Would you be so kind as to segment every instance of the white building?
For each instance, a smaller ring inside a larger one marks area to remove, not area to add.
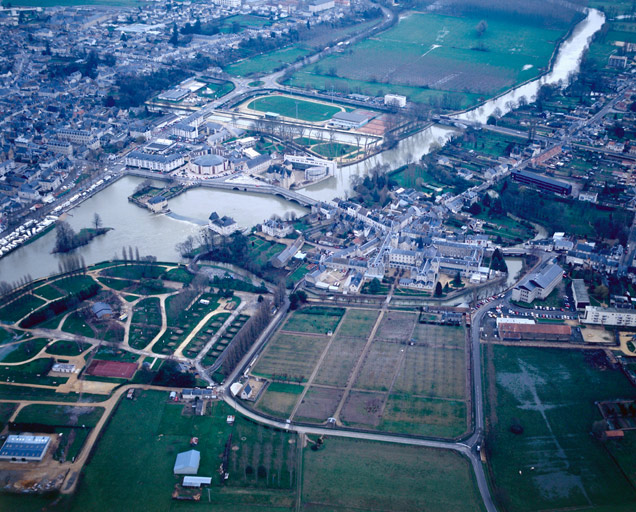
[[[321,12],[330,9],[334,8],[335,4],[334,0],[314,0],[308,5],[309,12],[313,14]]]
[[[125,161],[127,166],[135,167],[163,172],[170,172],[184,165],[184,159],[182,155],[176,153],[164,155],[165,154],[155,154],[145,153],[141,151],[132,151],[126,156]]]
[[[262,224],[262,232],[267,235],[278,238],[284,238],[288,235],[292,233],[294,229],[292,224],[270,219]]]
[[[0,450],[0,460],[8,460],[12,462],[34,462],[41,461],[44,457],[47,451],[51,441],[50,437],[46,436],[18,435],[9,435]]]
[[[204,175],[213,175],[222,173],[229,169],[230,167],[228,160],[218,155],[209,154],[198,157],[189,163],[190,171],[197,174]]]
[[[403,108],[406,106],[407,99],[406,96],[394,94],[386,94],[384,97],[384,101],[385,105],[391,105]]]
[[[612,308],[605,308],[593,306],[586,306],[584,315],[581,318],[581,323],[608,326],[613,326],[636,327],[636,310],[632,309]]]
[[[354,129],[359,128],[364,125],[368,122],[370,118],[366,115],[360,114],[353,112],[342,112],[342,111],[335,114],[331,119],[329,123],[334,126],[346,129]]]
[[[552,264],[526,277],[517,285],[513,288],[512,295],[512,300],[530,303],[537,299],[541,300],[546,298],[563,279],[563,270],[558,264]]]
[[[213,212],[209,218],[208,228],[213,231],[223,236],[228,236],[235,232],[240,230],[240,228],[236,222],[230,217],[225,216],[219,217],[217,213]]]

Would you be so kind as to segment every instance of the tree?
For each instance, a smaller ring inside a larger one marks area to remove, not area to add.
[[[102,221],[100,215],[96,212],[93,217],[93,223],[95,230],[97,230],[102,227]]]
[[[68,222],[62,221],[58,221],[56,225],[56,242],[54,248],[54,252],[66,252],[74,248],[77,235],[73,229]]]
[[[174,23],[173,26],[172,36],[170,37],[169,42],[169,43],[176,47],[179,43],[179,38],[178,31],[176,23]]]
[[[491,260],[491,269],[502,272],[507,273],[508,269],[506,263],[500,250],[497,247],[493,253]]]
[[[488,27],[486,20],[482,20],[477,24],[476,29],[478,36],[478,37],[482,37],[483,35],[486,31]]]
[[[482,209],[479,203],[474,203],[469,207],[468,211],[473,215],[478,215],[481,213]]]
[[[452,284],[456,287],[460,285],[461,285],[461,277],[460,272],[457,272],[453,279]]]
[[[376,294],[380,293],[381,289],[381,285],[380,281],[376,278],[374,278],[369,284],[369,292],[372,294]]]
[[[435,297],[441,297],[443,293],[443,289],[441,283],[438,281],[436,284],[435,291],[434,293]]]

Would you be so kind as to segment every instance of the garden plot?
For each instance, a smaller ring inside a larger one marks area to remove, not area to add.
[[[328,342],[328,337],[307,336],[283,334],[279,333],[270,343],[253,370],[254,374],[271,378],[275,377],[295,381],[306,381],[313,370],[321,354]]]
[[[343,407],[340,420],[347,425],[352,426],[358,426],[366,428],[378,428],[382,417],[381,413],[383,409],[386,398],[386,394],[382,393],[355,391],[351,391]]]
[[[342,397],[343,393],[342,389],[325,388],[312,386],[306,394],[296,413],[295,419],[299,421],[307,421],[320,423],[325,422],[328,418],[333,416]]]
[[[384,391],[388,391],[396,373],[400,359],[406,346],[400,344],[382,341],[376,339],[367,353],[362,367],[354,384],[354,388],[359,389]]]
[[[394,311],[388,311],[384,316],[381,322],[378,330],[376,334],[376,339],[396,342],[401,343],[409,343],[417,318],[417,314],[413,313]]]
[[[466,373],[465,354],[464,350],[453,348],[449,349],[436,347],[410,346],[405,348],[406,352],[404,360],[394,384],[394,391],[409,394],[443,398],[464,399],[466,394]]]

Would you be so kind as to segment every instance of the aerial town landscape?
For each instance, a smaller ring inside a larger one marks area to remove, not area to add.
[[[0,11],[0,505],[2,511],[355,511],[618,512],[636,509],[636,2],[627,0],[2,0]]]

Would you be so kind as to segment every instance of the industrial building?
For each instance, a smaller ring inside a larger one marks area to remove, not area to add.
[[[551,324],[540,324],[504,323],[499,323],[498,328],[500,337],[506,341],[569,341],[571,336],[571,328],[569,325]]]
[[[512,300],[527,303],[531,303],[537,299],[541,300],[546,298],[563,279],[563,271],[561,267],[556,264],[551,264],[536,272],[526,277],[512,289]]]
[[[609,326],[636,327],[636,310],[623,308],[605,308],[593,306],[586,306],[584,315],[580,318],[582,323]]]
[[[563,182],[540,174],[523,170],[513,170],[511,174],[513,181],[528,185],[532,185],[538,189],[551,192],[562,195],[570,195],[572,191],[572,186],[568,183]]]
[[[41,461],[45,455],[50,444],[51,439],[47,436],[17,435],[9,435],[0,450],[0,460],[8,460],[12,462],[26,462]]]
[[[173,469],[173,474],[195,475],[198,471],[200,460],[200,452],[196,450],[188,450],[190,451],[179,453],[177,456]]]

